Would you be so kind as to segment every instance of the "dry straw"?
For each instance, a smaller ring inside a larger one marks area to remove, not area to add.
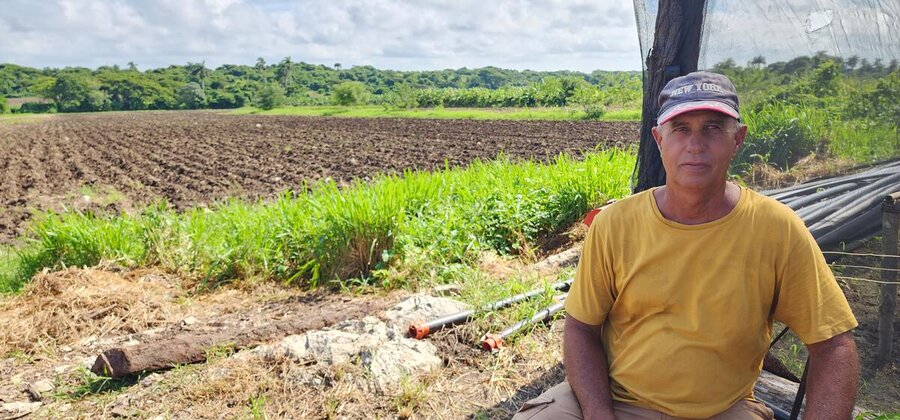
[[[177,289],[172,287],[160,276],[141,276],[137,274],[125,278],[117,273],[95,270],[70,269],[54,273],[43,273],[36,275],[23,293],[0,304],[0,355],[17,351],[33,353],[53,345],[70,345],[91,336],[99,338],[132,333],[165,324],[175,318],[177,309],[172,301]]]

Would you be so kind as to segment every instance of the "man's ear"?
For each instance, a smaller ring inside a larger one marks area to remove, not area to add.
[[[738,128],[735,133],[735,152],[737,152],[744,143],[745,141],[748,130],[747,125],[739,124]]]
[[[659,126],[655,126],[651,128],[651,133],[654,139],[658,149],[659,150],[661,151],[661,146],[662,136],[659,129]]]

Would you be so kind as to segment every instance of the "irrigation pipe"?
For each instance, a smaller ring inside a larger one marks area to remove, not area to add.
[[[416,339],[421,339],[433,332],[448,326],[466,322],[472,319],[476,313],[498,310],[519,302],[531,299],[544,294],[548,290],[545,288],[538,288],[528,292],[516,295],[496,302],[488,305],[478,310],[469,310],[463,311],[433,320],[421,323],[411,324],[408,330],[408,337]],[[567,291],[571,285],[573,280],[571,279],[556,283],[550,286],[553,290]]]
[[[539,323],[551,318],[557,313],[561,311],[564,307],[564,302],[566,295],[563,295],[558,302],[542,309],[538,311],[530,318],[522,320],[495,334],[487,333],[482,339],[482,349],[486,351],[493,351],[504,345],[504,339],[514,335],[527,326]]]
[[[886,268],[878,267],[862,266],[854,265],[834,264],[830,264],[834,267],[854,268],[859,269],[865,269],[874,270],[887,271],[900,272],[900,269]]]

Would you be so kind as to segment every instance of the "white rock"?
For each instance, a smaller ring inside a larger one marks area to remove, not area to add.
[[[158,373],[153,373],[140,380],[139,384],[143,387],[149,387],[159,382],[163,379],[162,375]]]
[[[305,360],[309,357],[308,344],[306,335],[293,335],[286,337],[280,342],[278,347],[280,348],[281,352],[284,356],[297,361]]]
[[[42,400],[46,394],[50,392],[55,388],[53,384],[50,380],[44,379],[31,383],[26,387],[26,391],[29,393],[33,400]]]
[[[426,373],[441,366],[443,361],[436,355],[437,350],[430,342],[408,339],[402,339],[389,342],[372,351],[363,354],[363,365],[369,369],[378,390],[383,393],[389,393],[390,388],[394,387],[403,377]]]
[[[381,340],[373,336],[360,335],[343,331],[325,330],[321,331],[314,331],[307,333],[307,343],[309,353],[318,361],[329,365],[337,363],[348,363],[365,348],[373,347],[379,344]]]
[[[42,402],[39,401],[35,402],[21,402],[5,403],[0,406],[0,413],[4,413],[11,414],[11,416],[5,416],[2,418],[19,418],[32,413],[42,406]]]

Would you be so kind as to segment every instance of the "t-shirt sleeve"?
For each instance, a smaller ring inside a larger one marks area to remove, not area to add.
[[[790,327],[806,345],[820,342],[855,328],[857,323],[849,305],[822,253],[812,236],[798,217],[796,222],[792,223],[791,237],[795,239],[789,242],[790,250],[781,264],[779,279],[776,284],[776,306],[774,318]]]
[[[583,323],[591,325],[603,325],[614,301],[613,284],[608,253],[604,251],[604,244],[602,240],[602,220],[595,220],[587,234],[576,271],[573,284],[566,300],[565,307],[568,315]]]

